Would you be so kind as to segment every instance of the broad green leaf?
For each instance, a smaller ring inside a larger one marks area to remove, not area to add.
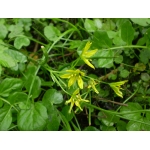
[[[28,46],[30,44],[30,40],[26,37],[24,36],[20,36],[16,38],[15,38],[14,42],[14,46],[16,49],[20,49],[24,46]]]
[[[148,73],[142,73],[141,75],[141,79],[146,82],[150,80],[150,77]]]
[[[96,31],[95,33],[94,31],[93,41],[92,39],[92,44],[94,47],[99,49],[104,48],[108,48],[112,47],[112,41],[108,36],[106,31]]]
[[[48,131],[58,131],[60,124],[60,117],[57,111],[59,111],[54,107],[56,106],[54,106],[50,103],[49,103],[46,101],[43,102],[43,103],[46,108],[47,108],[48,116],[46,127]]]
[[[113,42],[116,46],[121,46],[126,45],[126,42],[123,41],[122,38],[117,35],[117,36],[114,37]]]
[[[59,32],[58,28],[57,28],[52,25],[48,25],[50,26],[46,26],[44,29],[44,35],[51,41],[55,41],[58,37],[60,34],[60,30]]]
[[[132,22],[135,22],[133,23],[137,24],[141,26],[146,26],[150,25],[150,19],[148,18],[130,18]]]
[[[103,131],[116,131],[115,127],[111,126],[109,126],[109,127],[104,125],[100,125],[100,129]]]
[[[65,116],[68,121],[71,121],[73,117],[73,112],[69,113],[68,114],[70,106],[66,105],[68,106],[64,106],[62,110],[62,114]]]
[[[141,117],[141,112],[132,113],[132,111],[135,111],[142,110],[142,108],[140,104],[138,103],[129,102],[128,104],[127,102],[128,106],[122,106],[120,110],[121,113],[126,113],[122,115],[124,116],[124,117],[128,119],[140,119]]]
[[[8,100],[11,104],[15,104],[21,102],[26,102],[28,95],[26,93],[22,92],[16,92],[12,93],[10,96],[9,94]]]
[[[43,97],[43,101],[46,101],[52,104],[59,104],[63,102],[63,95],[55,89],[50,89],[46,91]]]
[[[8,130],[8,129],[10,126],[12,122],[12,118],[11,107],[10,106],[6,106],[6,105],[2,108],[0,108],[0,131],[4,131]]]
[[[128,70],[124,69],[120,72],[120,77],[125,78],[127,78],[128,77],[130,72]]]
[[[117,32],[110,30],[111,31],[107,31],[108,36],[111,40],[112,39],[117,35]]]
[[[140,71],[144,71],[146,69],[146,65],[145,65],[142,63],[136,63],[135,66],[134,70],[133,68],[134,72],[137,70]]]
[[[100,19],[96,18],[94,19],[94,23],[97,29],[101,29],[102,27],[102,21]]]
[[[150,125],[147,125],[150,124],[150,119],[148,119],[144,117],[143,120],[144,123],[142,124],[141,125],[141,130],[144,131],[150,131]],[[146,124],[144,124],[145,122]]]
[[[18,114],[17,123],[19,130],[24,131],[40,131],[44,130],[45,126],[46,126],[46,122],[48,118],[47,110],[46,107],[41,104],[41,103],[38,102],[33,105],[32,105],[31,109],[21,110]]]
[[[6,27],[4,25],[0,24],[0,39],[4,39],[7,35],[8,31]]]
[[[3,52],[6,53],[10,55],[16,62],[23,63],[27,62],[27,57],[23,54],[20,52],[14,50],[8,49]]]
[[[70,47],[68,48],[73,49],[78,48],[81,43],[81,41],[79,40],[74,40],[70,42]]]
[[[94,21],[89,19],[85,19],[84,25],[85,29],[89,32],[93,32],[96,31],[96,27]]]
[[[15,91],[21,88],[23,84],[23,83],[21,79],[13,78],[5,78],[0,84],[0,96],[7,97],[9,96],[12,91]]]
[[[133,121],[129,121],[126,127],[127,129],[127,131],[140,131],[141,127],[141,123]]]
[[[114,124],[114,123],[118,122],[119,118],[116,116],[112,116],[114,115],[109,113],[103,112],[99,112],[98,115],[98,119],[103,122],[104,125],[109,126],[113,126]]]
[[[119,55],[115,57],[114,62],[118,64],[122,63],[123,61],[123,56],[121,55]]]
[[[150,56],[150,49],[145,49],[141,51],[139,57],[140,55],[140,61],[144,63],[145,64],[147,64],[149,62]]]
[[[121,27],[121,36],[123,40],[128,44],[126,45],[131,45],[134,38],[134,28],[133,28],[131,23],[129,22],[131,21],[126,21]]]
[[[12,32],[7,36],[10,38],[14,38],[15,37],[23,34],[23,27],[20,25],[12,25],[8,28],[10,29],[8,30]]]
[[[16,66],[16,64],[17,64],[15,59],[12,58],[9,54],[5,53],[3,52],[5,51],[0,51],[0,65],[2,65],[2,66],[10,68]]]
[[[114,30],[116,26],[116,25],[113,21],[112,19],[107,19],[107,21],[102,24],[102,29],[105,30]]]
[[[35,75],[30,74],[28,78],[25,79],[25,87],[29,93],[31,86],[32,86],[31,92],[32,98],[37,98],[39,95],[41,91],[41,81],[39,77],[37,76],[33,76]],[[33,87],[31,84],[33,81]]]
[[[146,39],[145,36],[140,38],[139,39],[136,45],[138,45],[142,46],[146,43]]]
[[[103,68],[109,68],[113,66],[113,63],[114,51],[110,50],[107,51],[99,50],[96,55],[96,57],[101,57],[97,60],[93,61],[93,63],[96,67]]]
[[[121,120],[120,119],[117,123],[117,130],[120,131],[126,131],[126,122]]]
[[[86,127],[83,131],[101,131],[96,128],[97,127],[92,126],[90,126]]]

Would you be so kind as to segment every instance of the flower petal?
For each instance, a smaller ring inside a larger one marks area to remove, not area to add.
[[[75,101],[75,105],[80,108],[81,112],[83,110],[80,105],[79,101]]]
[[[81,55],[84,54],[87,50],[88,52],[88,50],[90,47],[92,43],[89,41],[88,41],[85,46],[83,50]]]
[[[72,86],[76,81],[76,76],[73,76],[69,79],[68,84],[69,89],[71,85]]]
[[[73,75],[71,74],[65,74],[60,76],[62,78],[69,78]]]
[[[119,87],[110,85],[110,86],[119,97],[123,98],[122,92],[120,91]]]
[[[79,87],[82,89],[83,89],[83,81],[81,77],[82,76],[78,76],[78,79],[77,79]]]
[[[82,58],[85,63],[92,68],[95,69],[95,67],[90,63],[88,59],[84,58]]]
[[[99,49],[94,49],[96,50],[92,50],[87,52],[83,55],[83,57],[88,58],[89,58],[94,55],[97,51]]]

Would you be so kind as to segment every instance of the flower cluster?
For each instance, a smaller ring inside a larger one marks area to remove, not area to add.
[[[89,100],[82,99],[79,93],[79,88],[76,90],[75,90],[70,99],[65,102],[65,104],[71,103],[69,111],[70,114],[71,112],[71,111],[74,105],[75,105],[82,111],[83,110],[80,105],[81,102],[89,102]]]
[[[82,77],[86,76],[84,75],[86,74],[78,69],[74,70],[66,70],[66,74],[64,74],[59,77],[64,78],[65,78],[69,79],[68,84],[69,89],[75,82],[77,82],[79,87],[78,89],[76,89],[69,100],[67,100],[65,104],[67,104],[71,103],[70,107],[69,112],[70,113],[74,105],[77,106],[82,112],[82,109],[80,105],[81,102],[89,102],[89,100],[82,99],[80,93],[80,92],[79,88],[83,89],[83,85],[84,83]],[[97,49],[88,51],[92,43],[91,42],[87,42],[81,53],[80,58],[89,66],[94,69],[96,68],[90,63],[90,57],[94,55],[97,51]],[[128,81],[126,80],[124,81],[117,82],[111,83],[109,83],[110,86],[119,97],[123,97],[122,92],[119,90],[123,88],[119,87]],[[98,95],[99,93],[99,91],[95,87],[97,83],[96,83],[94,79],[91,78],[88,82],[88,88],[92,88]]]

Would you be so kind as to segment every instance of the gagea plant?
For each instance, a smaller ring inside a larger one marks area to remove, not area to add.
[[[150,37],[150,18],[125,18],[109,19],[104,18],[90,19],[64,19],[54,18],[56,19],[38,18],[34,19],[28,18],[20,18],[6,19],[0,19],[0,131],[92,131],[137,131],[150,130],[150,78],[149,74],[150,66]]]

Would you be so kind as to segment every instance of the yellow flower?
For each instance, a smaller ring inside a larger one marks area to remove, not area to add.
[[[90,79],[88,88],[91,88],[92,87],[94,91],[98,94],[99,93],[95,86],[97,83],[94,83],[96,82],[92,79]]]
[[[62,78],[68,78],[69,80],[68,85],[69,89],[71,85],[72,86],[76,81],[77,79],[78,85],[82,90],[83,88],[83,81],[81,77],[82,75],[83,77],[84,75],[86,74],[78,69],[76,70],[66,70],[68,71],[65,71],[69,73],[59,76]]]
[[[109,84],[110,86],[119,97],[123,98],[122,92],[119,90],[123,88],[119,87],[127,82],[129,81],[127,80],[118,82],[110,83]]]
[[[94,69],[96,68],[89,62],[91,61],[87,60],[97,52],[97,49],[89,51],[88,51],[92,43],[88,41],[85,46],[80,56],[83,61],[89,66]]]
[[[74,105],[76,105],[78,107],[80,107],[78,108],[82,111],[83,110],[80,105],[80,102],[89,102],[89,100],[86,100],[82,99],[79,93],[79,88],[76,90],[75,90],[70,99],[65,102],[65,104],[71,103],[69,111],[70,114],[71,112],[71,111]]]

